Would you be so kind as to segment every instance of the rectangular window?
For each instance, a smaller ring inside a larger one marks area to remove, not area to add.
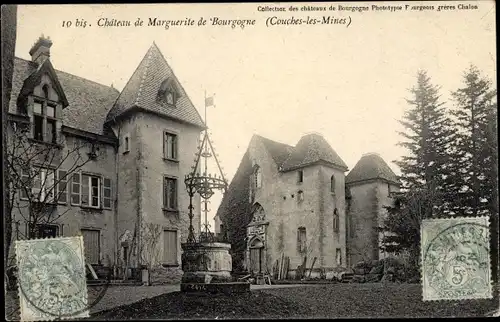
[[[30,184],[30,175],[29,170],[22,169],[21,176],[21,182],[22,186],[20,190],[20,195],[21,199],[27,199],[28,197],[28,191]]]
[[[38,115],[34,115],[34,124],[33,131],[34,129],[33,137],[34,139],[39,141],[43,141],[43,117]]]
[[[56,237],[58,236],[58,232],[59,228],[57,225],[43,224],[37,224],[35,230],[34,229],[35,237],[36,238],[45,238],[52,237],[50,238]]]
[[[57,199],[59,203],[63,203],[63,204],[67,203],[67,183],[68,185],[67,171],[61,170],[58,171],[58,176]]]
[[[164,252],[163,263],[169,265],[178,265],[177,256],[178,247],[177,242],[177,231],[173,230],[165,230],[164,233]]]
[[[124,139],[124,152],[129,152],[130,150],[129,142],[129,138],[127,135]]]
[[[56,143],[56,121],[52,119],[47,119],[45,141],[48,142],[52,143]]]
[[[37,114],[42,114],[42,103],[38,102],[34,102],[34,108],[33,112]]]
[[[82,187],[81,194],[81,205],[84,206],[89,206],[89,181],[90,177],[91,176],[82,174],[82,182],[81,189]]]
[[[80,205],[81,200],[80,196],[81,188],[81,178],[80,173],[75,173],[72,175],[71,194],[71,204],[74,205]]]
[[[81,199],[81,205],[96,208],[100,208],[100,179],[99,177],[86,174],[82,174],[82,183],[81,188],[82,186]]]
[[[164,198],[163,202],[165,210],[166,209],[177,210],[177,179],[168,177],[164,177]]]
[[[304,227],[299,227],[297,231],[297,249],[299,253],[306,253],[307,249],[307,247],[306,242],[307,244],[306,228]]]
[[[47,104],[47,101],[35,101],[33,105],[33,137],[35,140],[48,142],[53,143],[57,142],[56,112],[56,106]]]
[[[47,105],[46,110],[46,114],[48,117],[55,118],[55,107],[53,106]]]
[[[103,207],[107,209],[111,209],[111,199],[112,201],[111,194],[112,196],[111,180],[108,178],[104,178],[103,183]]]
[[[54,202],[55,182],[55,171],[50,169],[36,168],[32,174],[33,186],[32,184],[31,192],[33,197],[33,201],[48,202]],[[27,172],[22,175],[26,181],[29,181],[30,176]],[[27,198],[26,191],[20,195],[22,197]],[[26,183],[29,185],[29,182]]]
[[[164,157],[168,159],[171,159],[176,160],[177,158],[177,135],[171,133],[165,132],[164,135],[165,136],[164,141]]]
[[[302,183],[303,181],[303,170],[299,170],[298,173],[298,183]]]
[[[341,250],[342,249],[338,248],[336,250],[336,262],[337,266],[341,266],[342,265]]]

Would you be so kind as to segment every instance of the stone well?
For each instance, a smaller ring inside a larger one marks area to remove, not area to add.
[[[183,253],[182,256],[182,269],[184,273],[182,279],[182,283],[224,283],[231,282],[232,260],[230,253],[231,245],[227,243],[215,242],[204,242],[200,243],[186,243],[182,244]]]

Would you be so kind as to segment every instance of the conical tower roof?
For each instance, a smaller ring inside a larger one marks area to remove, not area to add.
[[[321,161],[337,167],[344,168],[347,172],[347,166],[343,160],[340,157],[332,148],[322,135],[316,133],[312,133],[303,136],[294,148],[287,160],[283,163],[282,170],[285,171],[291,170],[313,164]]]
[[[382,158],[381,156],[376,153],[369,153],[364,155],[363,155],[346,177],[346,183],[351,183],[358,182],[375,179],[381,179],[389,181],[398,184],[398,180],[396,175]]]
[[[204,122],[172,70],[154,42],[124,88],[107,116],[107,122],[126,113],[136,108],[142,109],[159,115],[168,117],[204,128]],[[162,85],[166,82],[173,85],[177,93],[177,99],[174,105],[168,104],[158,98]]]

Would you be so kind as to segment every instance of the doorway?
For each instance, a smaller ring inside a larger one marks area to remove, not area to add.
[[[264,246],[262,242],[258,239],[256,239],[251,243],[250,248],[250,272],[255,274],[259,274],[263,272],[264,266]]]

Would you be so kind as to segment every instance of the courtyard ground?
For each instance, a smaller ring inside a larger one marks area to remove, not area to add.
[[[195,319],[268,318],[324,318],[369,317],[469,317],[490,315],[492,311],[498,308],[498,297],[488,300],[446,301],[422,302],[421,286],[416,284],[390,284],[374,283],[372,284],[348,284],[302,285],[298,287],[260,287],[247,294],[219,295],[194,294],[174,292],[143,300],[134,304],[116,308],[94,314],[90,319]]]
[[[365,284],[261,285],[252,285],[252,293],[228,296],[181,293],[179,285],[146,286],[111,286],[98,304],[92,308],[90,320],[115,319],[195,319],[210,318],[214,319],[235,318],[303,318],[377,317],[459,317],[486,316],[498,308],[498,296],[490,300],[422,302],[421,297],[421,286],[416,284],[388,284],[374,283]],[[8,320],[19,320],[18,301],[13,291],[6,295],[6,312]]]

